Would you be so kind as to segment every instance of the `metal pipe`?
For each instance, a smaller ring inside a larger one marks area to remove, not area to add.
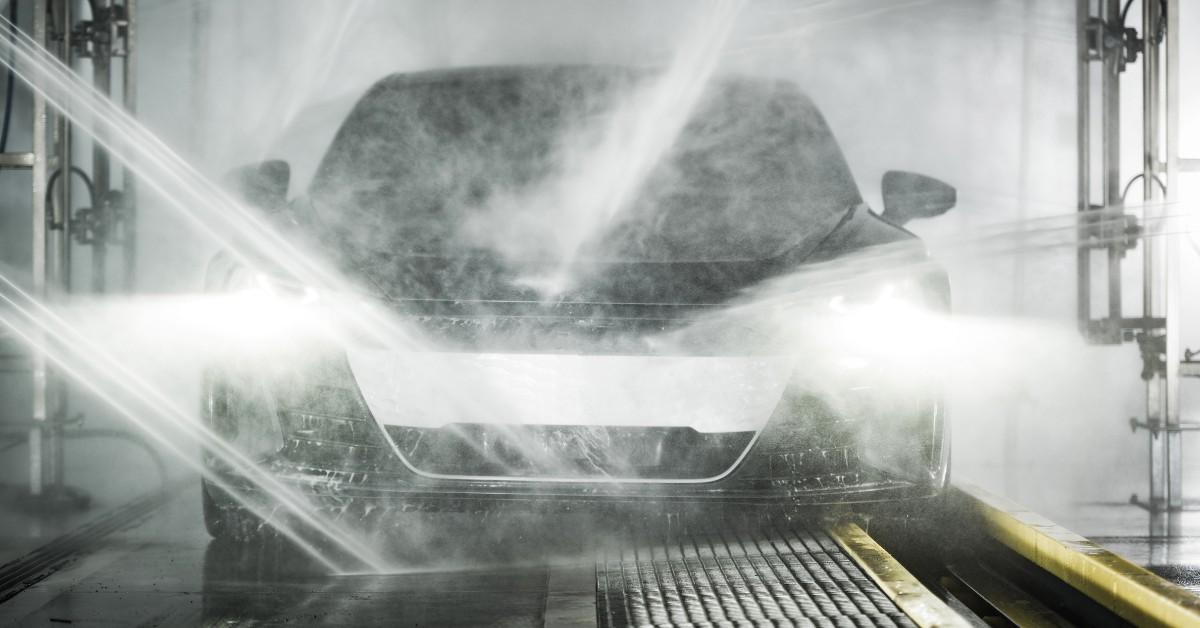
[[[1091,318],[1091,284],[1090,261],[1091,255],[1087,240],[1087,213],[1090,208],[1090,149],[1090,67],[1087,25],[1090,17],[1090,0],[1076,0],[1077,44],[1077,184],[1078,208],[1080,225],[1077,255],[1077,316],[1081,331],[1086,335]]]
[[[47,216],[46,193],[47,171],[47,108],[45,99],[36,88],[32,96],[32,142],[33,164],[31,169],[32,181],[32,250],[31,269],[33,293],[43,300],[47,294]],[[56,484],[61,478],[45,477],[45,443],[48,403],[47,359],[44,353],[34,350],[31,357],[32,367],[32,417],[36,425],[30,429],[30,448],[29,487],[31,495],[41,495],[47,486]],[[33,0],[32,35],[36,41],[46,42],[47,0]],[[54,438],[52,431],[49,438]]]
[[[207,126],[208,66],[211,32],[210,26],[212,9],[207,3],[194,3],[191,12],[190,36],[191,62],[189,67],[190,75],[187,81],[190,92],[188,100],[191,132],[188,148],[191,152],[192,159],[201,164],[207,164],[207,138],[205,132]]]
[[[136,282],[137,244],[137,192],[135,175],[130,168],[126,167],[122,171],[124,223],[122,232],[123,242],[123,253],[124,291],[129,292],[134,291]],[[131,115],[136,115],[137,105],[137,45],[136,41],[137,27],[137,0],[125,0],[126,16],[128,20],[123,71],[123,105]]]
[[[48,258],[47,283],[56,290],[62,290],[65,284],[67,243],[63,227],[69,214],[71,202],[69,168],[71,162],[69,142],[69,121],[61,112],[53,111],[51,120],[53,154],[49,162],[55,170],[66,174],[55,188],[50,191],[52,202],[48,210],[51,227],[48,231]],[[70,2],[66,0],[51,0],[51,15],[54,22],[54,33],[59,43],[53,50],[57,57],[69,65],[70,27]]]
[[[1102,173],[1104,205],[1108,208],[1119,207],[1121,202],[1120,148],[1120,72],[1123,50],[1121,46],[1111,46],[1101,42],[1102,68],[1102,122],[1103,126],[1102,145]],[[1121,10],[1121,0],[1105,0],[1104,20],[1107,25],[1119,23]],[[1106,36],[1102,33],[1098,36],[1102,39]]]
[[[55,238],[61,243],[61,255],[62,273],[58,278],[59,288],[65,293],[70,291],[72,279],[71,266],[71,212],[73,205],[72,182],[69,168],[74,164],[72,124],[68,116],[59,111],[57,115],[56,149],[62,181],[58,196],[58,205],[60,211],[56,218],[59,228]],[[60,9],[59,15],[61,22],[59,33],[61,44],[59,51],[60,58],[68,68],[74,68],[73,33],[73,26],[75,18],[74,5],[76,0],[55,0]]]
[[[1157,192],[1154,181],[1157,174],[1158,138],[1158,100],[1157,96],[1158,82],[1158,48],[1152,43],[1153,31],[1157,24],[1156,11],[1159,2],[1152,0],[1142,2],[1144,49],[1142,58],[1143,64],[1143,121],[1143,155],[1142,164],[1143,182],[1144,218],[1149,219],[1150,205],[1155,199]],[[1157,308],[1155,287],[1157,259],[1157,249],[1154,238],[1144,240],[1143,297],[1143,315],[1148,318],[1155,315]]]
[[[50,192],[53,202],[48,209],[52,228],[47,231],[50,264],[48,268],[47,285],[57,294],[64,294],[69,286],[70,269],[69,260],[70,242],[67,231],[72,204],[70,167],[72,163],[71,152],[71,123],[62,112],[54,111],[52,128],[53,164],[60,173],[58,185]],[[56,485],[65,482],[65,454],[63,442],[63,423],[68,413],[68,397],[65,380],[50,368],[46,372],[47,416],[52,434],[47,444],[50,474]],[[72,0],[52,0],[51,13],[57,23],[54,34],[60,42],[54,53],[71,68],[71,26],[73,22]]]
[[[1142,79],[1142,132],[1143,218],[1148,230],[1156,217],[1153,205],[1158,196],[1157,184],[1159,145],[1159,46],[1154,42],[1159,21],[1157,0],[1142,1],[1143,70]],[[1143,238],[1143,317],[1152,318],[1161,311],[1158,285],[1160,274],[1164,271],[1161,248],[1155,237]],[[1151,508],[1162,508],[1170,502],[1170,448],[1164,439],[1151,439]],[[1169,392],[1166,377],[1156,372],[1146,384],[1147,421],[1163,421],[1167,420]],[[1168,355],[1167,360],[1179,358]]]
[[[93,142],[92,159],[92,179],[98,206],[93,208],[95,223],[94,238],[92,242],[92,290],[96,293],[105,292],[107,281],[107,233],[111,220],[106,203],[111,187],[109,157],[108,152],[102,145],[105,138],[98,135]],[[92,55],[93,73],[93,84],[97,91],[107,96],[111,94],[111,42],[105,45],[96,44]],[[112,0],[98,0],[92,7],[98,13],[111,11]],[[99,26],[101,21],[99,15],[93,15],[93,21]]]
[[[1123,47],[1111,46],[1102,43],[1102,119],[1103,129],[1102,142],[1103,194],[1105,211],[1104,224],[1109,224],[1108,217],[1121,213],[1123,205],[1120,166],[1121,151],[1120,136],[1120,73],[1122,65]],[[1122,297],[1121,264],[1123,252],[1120,242],[1111,241],[1107,248],[1107,315],[1110,321],[1116,321],[1122,318]],[[1106,25],[1119,23],[1121,10],[1121,0],[1106,0],[1104,17]],[[1111,331],[1117,336],[1109,342],[1120,342],[1120,329],[1114,325]],[[1102,235],[1108,231],[1107,227],[1101,230]]]
[[[1165,419],[1169,428],[1181,426],[1179,385],[1180,381],[1181,332],[1180,326],[1181,285],[1178,229],[1169,229],[1164,243],[1166,260],[1164,271],[1166,372],[1165,377],[1166,410]],[[1165,150],[1166,207],[1173,207],[1177,200],[1179,105],[1179,47],[1178,0],[1168,0],[1166,15],[1160,15],[1159,20],[1166,19],[1165,52],[1165,83],[1165,98],[1163,104],[1165,126],[1162,138]],[[1173,430],[1167,434],[1167,504],[1170,509],[1183,508],[1183,469],[1182,434]]]

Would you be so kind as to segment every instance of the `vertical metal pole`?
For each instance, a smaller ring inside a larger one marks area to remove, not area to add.
[[[45,99],[39,94],[39,90],[32,90],[32,150],[33,154],[32,177],[32,251],[31,269],[33,294],[43,300],[47,294],[47,235],[46,190],[47,166],[47,109]],[[42,495],[47,486],[56,484],[61,478],[45,477],[45,444],[42,437],[46,436],[48,387],[47,374],[47,361],[44,353],[35,350],[32,355],[32,416],[34,424],[30,432],[30,495]],[[32,35],[37,42],[46,42],[46,25],[47,11],[46,0],[33,0]]]
[[[1081,332],[1086,335],[1091,317],[1091,274],[1090,269],[1091,251],[1087,244],[1086,220],[1090,205],[1091,170],[1090,155],[1091,148],[1090,57],[1087,28],[1091,16],[1089,0],[1076,0],[1077,46],[1077,184],[1078,208],[1080,223],[1079,246],[1077,250],[1077,314]]]
[[[1022,9],[1023,31],[1021,53],[1022,84],[1020,102],[1019,157],[1016,187],[1018,191],[1017,219],[1023,231],[1027,215],[1025,203],[1029,197],[1029,175],[1031,167],[1031,138],[1032,104],[1031,87],[1033,73],[1034,47],[1032,34],[1034,30],[1033,21],[1035,14],[1034,0],[1025,0]],[[1003,437],[1004,475],[1006,492],[1010,494],[1015,493],[1016,474],[1019,468],[1018,453],[1021,448],[1018,442],[1018,434],[1022,433],[1020,413],[1012,413],[1004,424]],[[1024,291],[1026,271],[1026,257],[1022,255],[1013,255],[1012,314],[1017,317],[1024,315]]]
[[[59,138],[59,157],[60,165],[64,169],[60,200],[61,213],[61,230],[63,273],[61,280],[64,293],[70,291],[72,282],[71,251],[71,209],[73,205],[73,197],[72,193],[73,181],[69,168],[74,163],[73,148],[74,137],[72,124],[69,117],[60,112],[58,118],[62,127]],[[62,11],[62,30],[60,34],[62,38],[61,58],[68,69],[74,69],[74,43],[72,30],[76,18],[75,11],[75,0],[60,0]]]
[[[129,292],[134,291],[136,282],[137,244],[137,197],[135,176],[132,170],[126,167],[122,170],[124,211],[123,222],[123,251],[124,291]],[[138,49],[136,40],[137,28],[137,0],[125,0],[126,16],[128,21],[123,73],[123,105],[130,115],[136,115],[137,103],[137,67],[136,58]]]
[[[193,161],[207,166],[207,149],[208,145],[206,135],[208,131],[208,77],[211,29],[210,31],[212,7],[206,3],[195,3],[192,8],[191,19],[191,56],[189,87],[191,91],[189,102],[191,135],[189,139],[189,147]]]
[[[1102,139],[1103,189],[1104,204],[1107,210],[1121,205],[1120,148],[1120,60],[1123,52],[1120,46],[1112,47],[1102,44],[1102,105],[1103,135]],[[1111,24],[1116,23],[1120,20],[1121,0],[1105,0],[1103,17],[1106,23]]]
[[[56,228],[47,230],[48,250],[47,285],[50,292],[48,298],[53,299],[65,292],[68,283],[69,269],[68,251],[69,245],[66,230],[71,204],[71,184],[70,122],[62,112],[47,112],[53,122],[51,139],[52,153],[47,162],[59,171],[59,177],[55,190],[48,190],[56,201],[47,208],[49,222]],[[48,445],[49,476],[56,487],[65,483],[65,459],[63,425],[67,415],[67,393],[64,380],[49,366],[46,373],[47,403],[47,418],[51,433]],[[70,48],[71,0],[50,0],[49,14],[58,24],[57,34],[59,45],[55,48],[49,38],[42,41],[48,50],[53,50],[58,58],[70,67]]]
[[[69,170],[70,161],[69,126],[66,116],[57,111],[51,111],[50,115],[52,134],[51,144],[53,151],[49,160],[50,166],[59,171],[59,179],[54,189],[50,191],[53,203],[48,209],[50,223],[56,227],[48,231],[48,257],[47,282],[55,291],[64,289],[66,269],[66,241],[63,229],[69,212],[72,180]],[[66,0],[50,0],[50,15],[58,28],[54,34],[60,37],[58,45],[49,49],[69,66],[69,56],[70,34],[61,30],[63,24],[70,24],[70,2]]]
[[[52,272],[48,271],[48,283],[57,290],[66,291],[70,284],[70,254],[68,227],[72,203],[71,146],[71,125],[66,115],[58,111],[52,113],[54,157],[51,162],[60,173],[58,182],[51,195],[55,202],[51,210],[53,223],[58,227],[49,233],[49,256],[55,265]],[[60,40],[55,54],[68,68],[72,67],[71,28],[73,18],[73,0],[52,0],[51,13],[57,23],[56,35]]]
[[[1106,225],[1112,224],[1123,206],[1121,195],[1120,155],[1120,63],[1123,52],[1121,48],[1101,45],[1103,58],[1102,67],[1102,114],[1103,134],[1102,138],[1103,190],[1105,214],[1102,218]],[[1120,321],[1122,317],[1121,250],[1117,242],[1110,242],[1107,248],[1107,315],[1112,325],[1110,333],[1117,334],[1108,342],[1120,342]],[[1104,10],[1105,23],[1115,24],[1120,20],[1121,0],[1106,0]],[[1101,233],[1111,233],[1106,227]]]
[[[1144,209],[1143,220],[1149,237],[1143,238],[1143,316],[1150,320],[1162,311],[1158,286],[1162,269],[1162,247],[1156,236],[1164,231],[1158,220],[1160,211],[1153,206],[1158,194],[1156,178],[1157,174],[1159,118],[1158,111],[1158,47],[1153,44],[1157,23],[1158,1],[1142,2],[1142,33],[1145,43],[1142,59],[1143,68],[1142,83],[1143,101],[1142,105],[1143,157],[1142,164]],[[1156,509],[1167,508],[1169,481],[1168,475],[1170,434],[1164,431],[1151,437],[1151,507]],[[1167,419],[1167,394],[1165,378],[1156,372],[1146,384],[1147,415],[1150,420],[1165,426]],[[1147,334],[1159,333],[1147,330]]]
[[[108,227],[111,221],[106,206],[106,199],[111,188],[110,178],[109,155],[100,143],[104,138],[98,137],[93,142],[93,168],[92,177],[97,206],[93,208],[97,228],[92,245],[92,291],[99,294],[105,291],[107,282],[107,249]],[[111,94],[111,45],[96,45],[92,58],[93,68],[93,84],[97,91],[107,96]],[[111,11],[112,0],[99,0],[93,6],[96,11]]]
[[[1115,231],[1109,228],[1123,211],[1120,166],[1120,70],[1123,51],[1120,46],[1112,47],[1102,44],[1102,122],[1103,128],[1102,145],[1104,216],[1100,217],[1106,227],[1099,232],[1106,235]],[[1110,322],[1108,342],[1120,343],[1120,322],[1123,313],[1121,271],[1122,250],[1118,242],[1108,242],[1106,247],[1107,307],[1107,316]],[[1104,21],[1110,25],[1120,20],[1121,0],[1106,0],[1104,8]]]
[[[1099,196],[1102,201],[1103,212],[1093,216],[1085,216],[1081,221],[1081,241],[1087,243],[1093,233],[1103,237],[1116,231],[1110,227],[1118,218],[1122,208],[1120,170],[1120,75],[1122,48],[1107,42],[1107,33],[1099,32],[1095,34],[1100,66],[1099,86],[1100,98],[1100,177]],[[1091,85],[1091,49],[1089,38],[1093,16],[1109,25],[1120,20],[1121,0],[1098,0],[1094,16],[1091,0],[1079,0],[1076,6],[1078,50],[1078,123],[1079,212],[1092,212],[1091,150],[1092,116],[1090,97]],[[1099,336],[1090,332],[1091,312],[1092,247],[1084,246],[1077,253],[1078,276],[1077,297],[1078,318],[1085,334],[1097,342],[1121,343],[1122,298],[1121,265],[1123,250],[1120,242],[1103,242],[1099,245],[1106,250],[1106,326],[1098,330]]]
[[[1120,140],[1120,75],[1123,50],[1120,46],[1110,47],[1102,44],[1103,56],[1103,125],[1104,203],[1106,214],[1102,219],[1106,225],[1113,225],[1123,212],[1120,166],[1121,149]],[[1109,242],[1107,249],[1107,286],[1108,318],[1111,322],[1109,342],[1120,343],[1121,339],[1120,321],[1123,313],[1121,264],[1123,252],[1119,242]],[[1121,0],[1107,0],[1103,17],[1107,24],[1120,23]],[[1116,233],[1115,229],[1105,228],[1100,233]]]
[[[1179,361],[1182,357],[1181,348],[1180,309],[1181,287],[1178,228],[1168,228],[1164,243],[1166,260],[1164,271],[1166,353],[1166,422],[1169,428],[1180,426]],[[1166,213],[1175,214],[1175,204],[1177,200],[1179,104],[1179,39],[1178,0],[1168,0],[1166,16],[1158,16],[1159,20],[1166,19],[1165,53],[1165,73],[1160,73],[1165,79],[1165,131],[1162,139],[1165,145]],[[1178,431],[1168,432],[1167,453],[1167,477],[1168,481],[1167,504],[1170,509],[1181,509],[1183,505],[1183,470],[1182,433]],[[1159,153],[1155,152],[1155,162]]]

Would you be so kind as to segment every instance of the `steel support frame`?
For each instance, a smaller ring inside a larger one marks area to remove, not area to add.
[[[31,153],[14,156],[14,167],[30,167],[32,178],[32,245],[31,276],[33,293],[43,302],[50,302],[68,293],[71,287],[72,181],[70,170],[73,164],[73,135],[70,120],[63,112],[50,110],[39,90],[32,90],[33,127]],[[34,351],[31,357],[32,383],[32,420],[29,432],[29,494],[36,498],[73,498],[65,488],[64,428],[68,420],[68,396],[64,380],[55,374],[42,353]],[[29,0],[33,8],[31,35],[68,67],[72,67],[76,48],[75,33],[77,0]],[[135,192],[133,174],[127,169],[122,172],[123,206],[124,289],[132,290],[135,278],[136,244],[134,225]],[[128,23],[124,46],[122,82],[122,99],[125,107],[133,112],[136,99],[136,68],[134,51],[136,1],[126,0],[124,4]],[[94,142],[93,155],[93,181],[107,192],[110,167],[107,153]],[[98,65],[94,81],[98,88],[111,86],[110,58]],[[105,262],[93,267],[93,289],[104,290],[106,282]],[[48,192],[49,172],[59,171],[56,187]],[[96,201],[103,204],[104,196],[97,187]],[[52,15],[56,27],[52,33],[48,23]],[[113,0],[106,0],[97,6],[111,6]],[[98,260],[93,250],[93,265]]]
[[[1120,167],[1120,73],[1127,61],[1120,0],[1077,0],[1078,75],[1078,210],[1081,214],[1078,259],[1078,314],[1081,330],[1093,343],[1114,344],[1137,337],[1143,348],[1145,391],[1145,418],[1131,424],[1157,426],[1147,430],[1149,445],[1149,499],[1139,502],[1153,512],[1177,511],[1183,507],[1182,438],[1179,393],[1181,351],[1179,325],[1179,245],[1170,210],[1175,198],[1177,177],[1180,167],[1177,144],[1179,84],[1177,0],[1167,0],[1165,16],[1158,0],[1141,1],[1142,125],[1142,154],[1140,174],[1143,188],[1142,287],[1142,318],[1124,319],[1122,312],[1121,260],[1130,243],[1113,228],[1125,221]],[[1106,251],[1107,309],[1105,317],[1097,320],[1092,317],[1093,251]],[[1098,125],[1092,100],[1097,91],[1100,101]],[[1093,80],[1093,67],[1098,61],[1100,78],[1097,86]],[[1099,168],[1097,169],[1095,140],[1099,135]],[[1158,33],[1165,20],[1165,36],[1159,39]],[[1097,191],[1103,203],[1093,203]]]
[[[29,493],[37,498],[45,493],[47,486],[54,487],[61,486],[62,477],[56,477],[59,464],[55,458],[61,454],[61,442],[50,423],[51,384],[47,361],[43,352],[35,351],[31,357],[32,375],[32,424],[29,435]],[[37,90],[32,90],[32,214],[32,244],[31,277],[33,294],[44,302],[48,295],[47,272],[49,268],[48,249],[46,189],[48,160],[47,147],[47,103]],[[47,40],[47,0],[33,0],[32,35],[35,40],[44,44]]]
[[[1181,306],[1182,286],[1179,229],[1167,229],[1164,240],[1166,251],[1166,275],[1164,279],[1166,330],[1166,376],[1167,406],[1166,419],[1169,427],[1182,428],[1182,414],[1180,406],[1181,359],[1182,353]],[[1173,209],[1178,201],[1178,178],[1181,162],[1179,151],[1180,91],[1180,61],[1179,0],[1167,0],[1166,31],[1164,46],[1165,59],[1164,112],[1164,143],[1166,190],[1166,206]],[[1168,475],[1168,509],[1178,510],[1183,508],[1183,430],[1176,429],[1169,433],[1167,453]]]
[[[59,169],[59,183],[54,189],[42,191],[40,203],[45,203],[45,220],[37,221],[45,227],[44,236],[46,244],[46,290],[37,294],[45,302],[63,297],[70,290],[70,246],[69,231],[72,181],[68,170],[72,163],[70,122],[62,112],[43,108],[46,119],[45,129],[36,132],[43,138],[42,151],[35,149],[35,154],[45,153],[45,171],[34,174],[35,184],[48,185],[48,173]],[[47,421],[45,425],[46,483],[52,492],[61,493],[65,483],[65,460],[64,429],[68,415],[68,395],[65,380],[48,367],[43,389],[37,392],[43,395]],[[43,21],[52,20],[38,40],[67,66],[71,66],[71,35],[69,26],[73,19],[73,0],[41,0],[43,6],[39,12]],[[45,140],[46,131],[51,135]]]
[[[120,244],[122,256],[120,288],[126,292],[133,291],[136,275],[136,193],[133,172],[126,167],[121,170],[120,195],[113,195],[115,168],[111,162],[108,150],[103,147],[104,137],[97,137],[92,143],[92,179],[96,206],[91,208],[96,228],[89,243],[92,247],[91,291],[98,294],[109,291],[110,272],[109,267],[110,241],[114,235],[114,226],[121,225]],[[136,0],[97,0],[91,5],[98,15],[92,15],[92,26],[97,37],[91,40],[76,40],[76,45],[86,46],[80,54],[92,59],[93,85],[99,93],[113,97],[114,72],[120,60],[121,104],[131,113],[136,112]],[[115,15],[124,15],[123,32],[116,21]]]
[[[1163,363],[1146,385],[1146,422],[1157,422],[1165,427],[1160,433],[1149,432],[1150,490],[1147,506],[1153,513],[1177,511],[1183,507],[1182,438],[1179,385],[1181,356],[1179,304],[1180,291],[1178,237],[1171,212],[1176,192],[1177,165],[1178,91],[1178,25],[1173,17],[1177,14],[1178,0],[1169,0],[1165,16],[1159,1],[1142,2],[1143,60],[1142,180],[1146,222],[1154,221],[1155,229],[1143,243],[1143,312],[1146,317],[1160,316],[1166,321],[1162,331]],[[1156,35],[1165,21],[1167,29],[1161,42]],[[1167,525],[1160,533],[1171,533]]]
[[[96,294],[106,292],[108,280],[108,231],[107,226],[111,221],[107,200],[111,189],[109,153],[102,145],[106,138],[98,134],[92,143],[92,179],[96,205],[92,209],[96,218],[96,222],[103,230],[97,230],[91,243],[92,250],[91,289]],[[93,79],[93,86],[98,92],[107,96],[111,94],[112,73],[111,57],[97,46],[97,53],[91,56]],[[93,10],[106,12],[111,10],[113,4],[112,0],[98,0],[92,3]]]
[[[53,190],[48,190],[49,173],[57,168],[66,173],[71,163],[71,141],[70,124],[61,112],[51,110],[38,90],[32,90],[33,121],[30,160],[32,183],[32,247],[31,272],[33,293],[43,302],[51,302],[62,297],[70,288],[70,247],[69,232],[71,197],[70,175],[60,175],[60,184]],[[65,474],[64,427],[67,420],[67,393],[64,380],[54,372],[41,352],[34,351],[31,357],[32,379],[32,422],[29,435],[29,495],[53,501],[64,497]],[[71,24],[73,0],[33,0],[32,36],[65,63],[70,64],[70,30],[61,26]],[[52,16],[59,26],[56,33],[49,27]]]
[[[1077,264],[1077,304],[1080,329],[1090,341],[1105,344],[1120,344],[1127,323],[1122,314],[1121,262],[1127,247],[1123,237],[1123,206],[1119,164],[1120,158],[1120,75],[1123,51],[1120,46],[1113,47],[1103,26],[1119,20],[1121,0],[1077,0],[1077,127],[1078,211],[1080,215],[1080,231]],[[1105,262],[1106,308],[1102,318],[1093,318],[1093,254],[1103,250]],[[1099,124],[1095,124],[1093,90],[1099,95]],[[1093,63],[1099,63],[1099,81],[1093,81]]]
[[[123,289],[127,292],[134,291],[136,283],[137,257],[137,204],[136,181],[133,170],[124,166],[122,170],[123,226],[122,236],[123,266]],[[137,0],[124,0],[127,23],[125,47],[127,52],[123,58],[122,89],[122,104],[131,116],[137,114]]]

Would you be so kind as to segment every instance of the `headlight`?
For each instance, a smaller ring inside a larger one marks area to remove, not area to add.
[[[224,289],[229,293],[243,298],[265,301],[276,301],[291,304],[310,305],[320,302],[320,294],[315,288],[287,278],[279,274],[240,268],[230,271]]]
[[[924,311],[943,312],[948,309],[948,283],[944,273],[937,272],[914,276],[886,276],[873,280],[866,280],[833,292],[828,301],[828,311],[834,315],[851,316],[864,314],[893,313],[908,311]]]
[[[204,384],[206,417],[216,433],[257,460],[276,457],[322,469],[362,469],[378,458],[384,443],[353,378],[340,344],[327,336],[321,296],[315,289],[277,275],[234,267],[225,276],[224,286],[241,332],[238,337],[258,342],[244,342],[207,371]]]
[[[854,287],[841,286],[818,298],[814,307],[798,308],[804,319],[795,323],[797,367],[792,383],[747,462],[747,476],[784,483],[799,490],[836,491],[900,481],[925,485],[937,484],[943,475],[945,426],[940,387],[925,357],[932,343],[938,342],[940,318],[948,308],[948,285],[944,272],[912,277],[893,277]]]

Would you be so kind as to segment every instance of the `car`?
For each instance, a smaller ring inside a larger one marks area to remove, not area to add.
[[[204,375],[203,419],[216,436],[261,465],[274,480],[333,508],[448,510],[794,509],[823,504],[926,499],[940,494],[948,476],[947,420],[935,384],[911,402],[863,408],[830,397],[830,384],[849,395],[871,388],[869,371],[843,373],[818,385],[794,372],[823,373],[835,362],[812,354],[788,358],[728,316],[754,315],[755,290],[810,272],[836,274],[835,291],[873,291],[881,281],[905,283],[907,299],[935,313],[949,309],[948,277],[904,224],[911,219],[937,216],[955,205],[955,189],[927,176],[891,170],[882,179],[883,212],[866,206],[837,142],[817,107],[795,84],[784,80],[731,75],[714,78],[618,209],[579,234],[566,199],[589,204],[611,184],[585,156],[599,151],[624,103],[654,87],[655,72],[620,67],[537,65],[440,70],[389,75],[368,90],[345,118],[303,196],[287,199],[289,167],[277,160],[239,170],[234,179],[245,199],[288,225],[297,241],[330,259],[419,343],[409,351],[367,342],[328,345],[272,364],[214,364]],[[205,524],[216,538],[256,525],[243,500],[271,498],[239,470],[209,452],[208,476],[241,493],[238,500],[209,479],[202,486]],[[309,293],[279,272],[262,273],[223,253],[208,268],[206,288],[224,292],[256,281],[299,299]],[[844,293],[812,288],[821,303],[844,304]],[[621,153],[603,165],[627,166],[640,156]],[[861,255],[871,250],[903,250],[902,265],[892,256]],[[563,180],[587,188],[563,190]]]

